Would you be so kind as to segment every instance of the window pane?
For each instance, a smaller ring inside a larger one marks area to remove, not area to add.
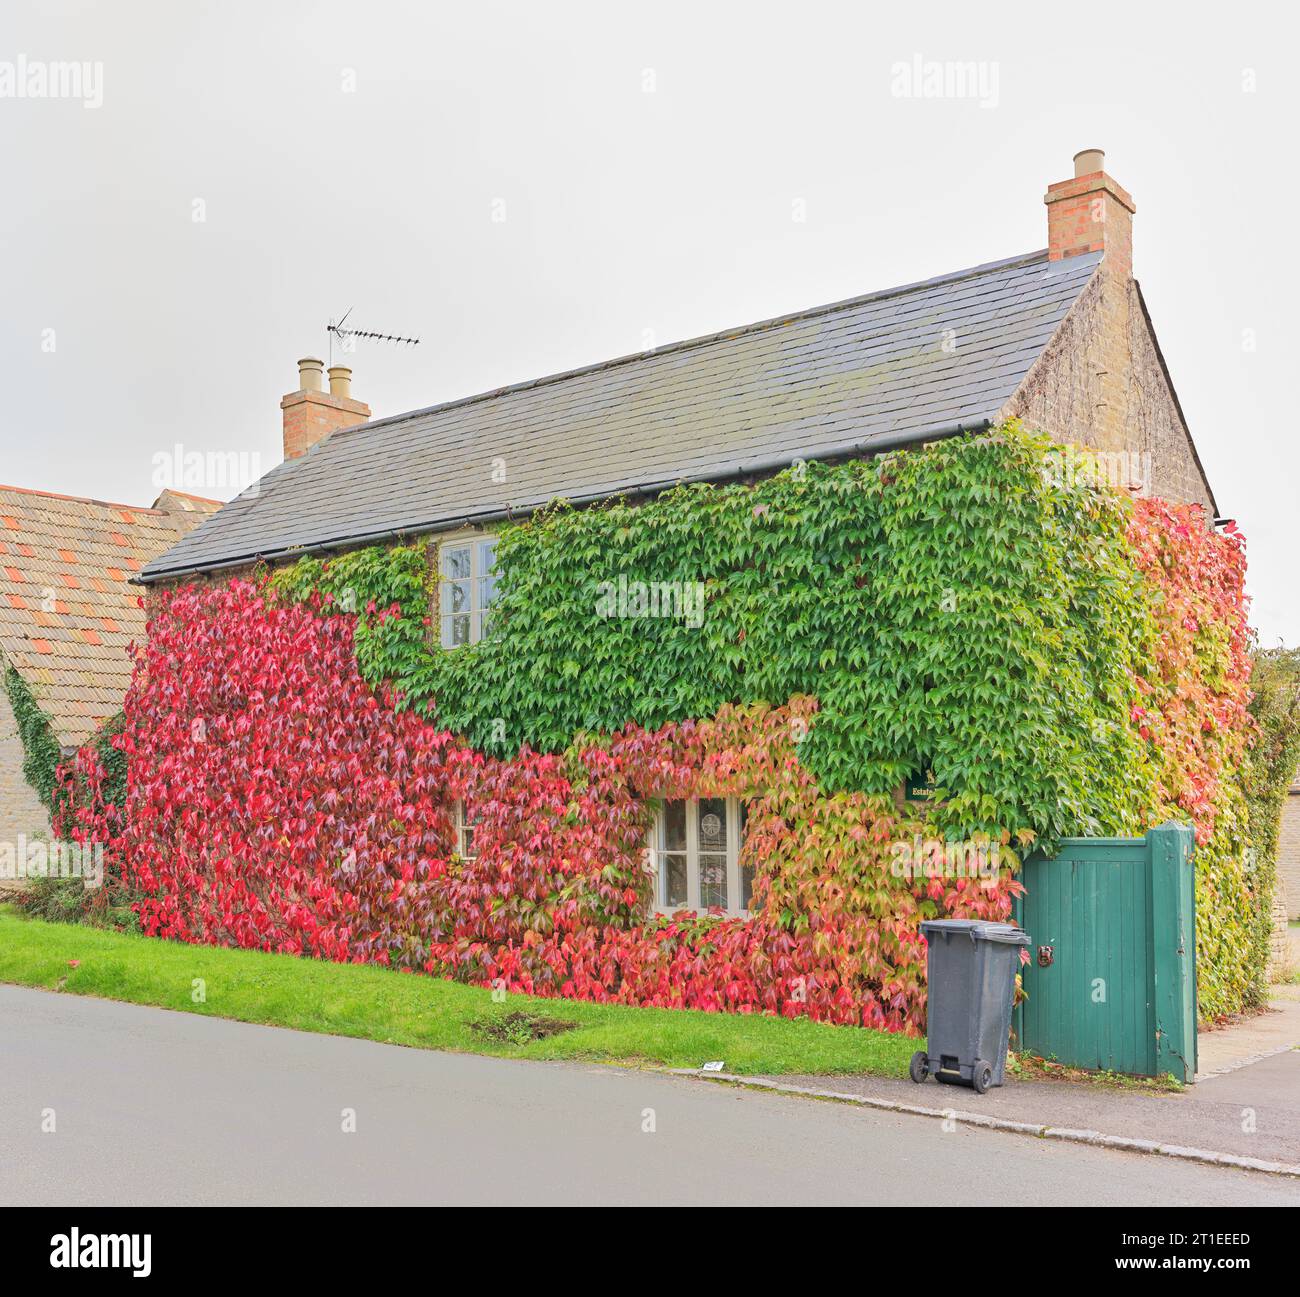
[[[470,618],[468,613],[448,616],[444,615],[442,619],[442,645],[446,648],[452,648],[470,643]]]
[[[698,828],[699,834],[699,847],[701,852],[725,852],[727,845],[727,811],[725,799],[702,799],[698,802],[699,816]]]
[[[444,546],[441,551],[442,559],[442,572],[445,578],[460,580],[471,578],[471,550],[469,546]]]
[[[700,864],[700,902],[702,909],[716,906],[727,908],[727,861],[725,855],[701,854],[699,858]]]
[[[687,887],[687,867],[685,854],[665,854],[661,856],[663,906],[667,908],[680,908],[686,906],[688,900]]]
[[[665,802],[662,821],[663,827],[662,840],[660,844],[661,850],[669,852],[680,851],[684,852],[686,848],[686,802],[681,800]]]
[[[489,627],[489,619],[483,615],[493,604],[496,588],[495,563],[496,537],[479,541],[478,548],[477,578],[478,582],[476,611],[480,614],[481,624],[481,635],[487,635]]]
[[[478,601],[475,612],[476,625],[478,632],[475,639],[488,637],[490,632],[491,616],[489,610],[493,602],[495,594],[495,577],[488,577],[479,579],[478,586]]]
[[[466,612],[470,611],[471,593],[471,583],[467,581],[445,581],[442,585],[442,610],[443,614]]]

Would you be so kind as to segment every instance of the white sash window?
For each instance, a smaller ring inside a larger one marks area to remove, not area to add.
[[[736,798],[696,798],[664,802],[651,832],[656,872],[656,909],[669,913],[684,909],[703,912],[716,907],[735,915],[748,914],[753,885],[753,867],[740,865],[740,850],[745,830],[746,812],[744,803]]]
[[[445,648],[454,648],[477,642],[489,632],[489,612],[496,588],[495,565],[496,536],[479,534],[442,542],[439,552],[439,604],[441,645]]]

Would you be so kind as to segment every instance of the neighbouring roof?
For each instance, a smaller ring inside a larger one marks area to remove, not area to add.
[[[165,490],[153,507],[141,508],[0,485],[0,653],[22,676],[51,720],[57,740],[66,747],[84,743],[103,721],[119,711],[130,679],[131,663],[126,650],[129,641],[142,638],[145,622],[139,591],[129,580],[222,505],[218,502]]]
[[[310,547],[340,546],[530,511],[560,497],[576,502],[660,490],[681,481],[722,480],[781,467],[799,458],[826,458],[881,450],[992,420],[1009,400],[1093,274],[1100,252],[1051,262],[1042,251],[334,432],[302,457],[282,464],[146,569],[143,580],[237,565]]]

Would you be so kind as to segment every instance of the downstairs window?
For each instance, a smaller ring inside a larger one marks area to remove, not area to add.
[[[751,903],[754,867],[741,865],[739,857],[746,826],[746,805],[737,798],[694,798],[666,801],[660,809],[653,832],[656,872],[656,908],[669,913],[684,909],[702,911],[717,907],[733,915],[747,915]]]
[[[456,852],[465,863],[472,864],[477,856],[473,839],[478,818],[469,816],[464,801],[456,801],[455,809]]]

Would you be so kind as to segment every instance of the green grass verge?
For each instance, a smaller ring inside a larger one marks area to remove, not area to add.
[[[618,1006],[511,995],[494,1004],[490,991],[435,978],[289,956],[177,943],[78,925],[32,921],[0,906],[0,981],[250,1022],[424,1048],[530,1059],[584,1059],[626,1064],[694,1068],[709,1060],[724,1060],[728,1071],[752,1075],[786,1073],[866,1073],[902,1077],[918,1042],[899,1035],[793,1019]],[[523,1011],[575,1023],[576,1027],[545,1039],[520,1043],[493,1039],[470,1025]],[[204,982],[205,1002],[194,1003],[194,979]]]

